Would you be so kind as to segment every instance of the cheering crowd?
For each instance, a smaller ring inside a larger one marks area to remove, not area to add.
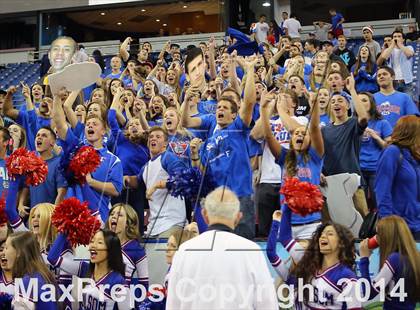
[[[1,310],[13,305],[17,309],[165,309],[190,309],[279,309],[278,300],[285,296],[276,290],[264,257],[268,258],[283,284],[312,286],[316,294],[290,295],[286,297],[296,309],[362,309],[359,291],[368,292],[366,301],[384,293],[384,309],[413,309],[420,300],[420,256],[415,243],[420,240],[420,117],[417,97],[412,89],[414,49],[405,43],[405,35],[399,28],[385,38],[382,48],[374,39],[372,26],[361,29],[365,40],[355,55],[346,46],[347,40],[342,31],[343,16],[331,9],[332,23],[328,37],[320,42],[316,36],[303,42],[293,14],[279,26],[274,22],[269,27],[263,15],[253,29],[255,41],[233,29],[228,29],[229,44],[217,46],[214,38],[183,50],[175,43],[168,42],[159,53],[154,53],[151,43],[143,42],[137,49],[132,38],[126,38],[110,62],[111,71],[86,88],[70,92],[64,88],[52,93],[48,78],[49,74],[59,72],[71,63],[87,61],[97,63],[105,73],[105,62],[99,50],[87,58],[71,37],[60,37],[53,41],[48,55],[52,66],[38,84],[20,86],[27,105],[17,109],[11,101],[17,87],[0,91],[0,191],[4,200],[0,230],[1,257],[0,300]],[[333,189],[340,186],[334,177],[343,174],[357,176],[358,184],[350,196],[352,212],[364,221],[359,235],[354,233],[342,205],[322,200],[309,212],[297,212],[293,202],[284,199],[287,181],[308,182],[315,194],[308,201],[301,195],[303,210],[320,193],[318,188]],[[79,202],[87,202],[88,211],[101,222],[88,238],[90,261],[78,260],[71,231],[59,231],[52,220],[55,208],[71,208]],[[232,298],[226,305],[218,296],[212,302],[199,297],[186,301],[177,293],[190,289],[182,280],[184,276],[198,280],[197,286],[231,284],[247,291],[247,286],[267,285],[259,302],[251,298],[248,304]],[[149,266],[155,263],[147,259],[143,241],[167,239],[167,264],[153,268],[169,269],[163,287],[134,302],[128,298],[115,299],[114,292],[128,297],[131,283],[149,289]],[[41,184],[28,184],[25,173],[11,178],[7,171],[7,157],[23,148],[34,152],[48,165],[48,173]],[[93,147],[99,157],[97,168],[84,176],[84,182],[74,182],[64,167],[81,145]],[[82,300],[44,300],[47,288],[16,296],[16,285],[29,291],[32,281],[59,287],[56,296],[63,296],[75,281],[75,277],[92,280],[83,286]],[[173,178],[185,178],[187,171],[200,171],[199,192],[192,195],[174,195],[170,190]],[[374,247],[379,247],[380,263],[374,279],[369,272],[369,258]],[[255,251],[254,237],[268,237],[266,252]],[[291,260],[281,260],[276,252],[278,242],[289,252]],[[356,273],[356,255],[355,238],[363,238],[358,249],[360,272]],[[393,294],[402,280],[405,299]],[[210,240],[215,241],[213,250],[195,251],[190,249],[208,249]],[[153,301],[155,295],[163,295],[163,301]],[[316,22],[318,33],[326,25]],[[203,188],[210,193],[201,201]]]

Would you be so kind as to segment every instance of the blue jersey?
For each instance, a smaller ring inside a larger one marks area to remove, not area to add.
[[[215,114],[217,106],[217,100],[202,100],[198,103],[197,108],[199,113],[203,115],[208,114]]]
[[[125,136],[122,130],[120,129],[116,119],[116,114],[115,110],[110,109],[108,113],[108,121],[111,128],[113,139],[116,143],[116,149],[115,154],[121,161],[123,169],[123,174],[131,176],[138,175],[141,169],[149,159],[149,151],[147,147],[141,144],[134,143],[128,140]]]
[[[403,258],[399,253],[395,252],[389,255],[379,272],[374,279],[370,279],[369,266],[369,257],[362,257],[359,262],[360,271],[363,278],[368,280],[370,284],[370,294],[369,299],[373,299],[380,291],[382,289],[386,287],[387,294],[383,306],[383,310],[414,310],[417,303],[410,301],[406,296],[404,301],[400,300],[398,293],[406,293],[406,288],[412,283],[408,283],[403,273],[404,265],[408,260]],[[390,294],[390,293],[395,287],[395,294]]]
[[[250,196],[252,194],[252,172],[248,152],[248,136],[249,136],[250,128],[244,124],[242,120],[239,116],[231,124],[224,128],[216,128],[216,117],[213,115],[201,117],[203,128],[216,128],[211,137],[208,140],[205,148],[202,148],[201,165],[206,166],[207,163],[210,174],[218,186],[226,186],[236,193],[238,197]]]
[[[185,136],[180,134],[177,134],[173,135],[169,135],[168,142],[167,151],[172,153],[174,154],[180,159],[188,166],[192,165],[191,164],[191,157],[190,144],[192,137],[190,136]]]
[[[29,150],[34,151],[35,149],[35,123],[28,117],[28,113],[25,111],[19,111],[18,117],[16,121],[17,123],[25,129],[27,138],[27,147]]]
[[[335,15],[331,17],[332,29],[334,30],[339,29],[343,29],[343,28],[342,24],[338,24],[343,17],[343,15],[337,12],[336,15]]]
[[[109,182],[113,184],[117,192],[121,192],[123,185],[123,168],[120,159],[105,148],[97,150],[101,158],[101,162],[98,168],[91,174],[93,179],[102,182]],[[95,190],[92,190],[93,198],[95,199],[95,203],[98,207],[102,219],[105,223],[109,213],[110,201],[110,196],[104,194]],[[70,152],[74,147],[78,145],[80,141],[73,133],[70,127],[67,131],[66,139],[63,142],[63,146],[64,156]],[[67,194],[68,197],[75,196],[81,201],[85,201],[86,199],[81,193],[80,185],[77,185],[72,188],[74,190],[69,190]]]
[[[320,115],[320,126],[323,127],[329,124],[330,122],[331,124],[330,116],[329,118],[328,114],[324,114]]]
[[[119,79],[121,75],[122,71],[119,71],[121,72],[115,74],[113,73],[108,74],[106,77],[106,78],[115,79]]]
[[[144,248],[140,244],[137,240],[132,239],[127,241],[121,245],[122,255],[123,253],[123,259],[125,266],[125,279],[127,284],[131,284],[132,280],[135,279],[135,283],[137,282],[143,285],[147,288],[149,279],[148,272],[148,263],[146,253]]]
[[[315,185],[320,185],[320,178],[323,160],[311,146],[308,151],[309,159],[308,157],[308,162],[305,162],[303,154],[298,154],[296,163],[297,171],[296,177],[301,181],[311,183]],[[303,217],[296,214],[292,214],[292,224],[301,224],[310,223],[321,220],[321,212],[316,212]],[[282,171],[285,172],[285,164],[286,156],[289,150],[282,148],[280,155],[276,162],[278,164],[282,167]]]
[[[391,125],[394,128],[399,118],[406,115],[411,115],[420,113],[418,109],[411,98],[411,97],[406,94],[401,92],[396,91],[389,95],[385,95],[380,92],[375,93],[374,96],[376,103],[378,112],[382,115],[384,119],[388,121]]]
[[[37,186],[30,186],[30,196],[31,208],[40,203],[44,203],[45,202],[54,204],[57,196],[57,191],[59,188],[63,188],[67,187],[67,182],[64,177],[61,170],[59,169],[60,161],[60,157],[58,156],[53,157],[53,158],[46,160],[48,167],[48,174],[46,180],[42,183]]]
[[[375,139],[374,140],[366,130],[361,138],[360,161],[360,165],[362,170],[371,171],[376,171],[377,166],[377,162],[381,152],[382,152],[382,148]],[[368,128],[373,130],[383,139],[391,136],[392,132],[392,128],[388,121],[384,120],[374,120],[372,119],[368,121]]]

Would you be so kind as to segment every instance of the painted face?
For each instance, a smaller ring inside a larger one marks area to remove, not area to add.
[[[338,247],[340,240],[338,235],[334,227],[332,226],[326,226],[322,233],[319,240],[319,244],[320,252],[325,255],[326,254],[334,253],[334,252],[338,251]]]
[[[110,230],[114,231],[117,235],[125,231],[127,226],[126,224],[127,222],[127,217],[125,209],[123,207],[119,206],[119,207],[114,208],[110,214],[108,219],[108,223]]]
[[[164,119],[164,125],[168,132],[172,132],[176,130],[178,125],[179,121],[177,113],[173,110],[169,110],[165,112]]]
[[[101,117],[102,113],[100,105],[97,103],[93,103],[91,104],[90,104],[88,109],[87,114],[89,117],[95,116],[97,117]]]
[[[295,129],[292,136],[292,145],[294,150],[299,151],[303,151],[307,150],[310,144],[310,136],[308,131],[307,131],[305,126],[303,126]]]
[[[341,119],[342,118],[346,115],[349,108],[349,104],[345,97],[344,97],[340,95],[334,95],[331,99],[331,108],[332,112],[337,119]]]
[[[188,65],[188,76],[192,86],[200,85],[204,80],[205,66],[205,62],[202,56],[203,55],[199,55],[193,59]]]
[[[232,123],[236,117],[236,113],[233,113],[232,110],[231,103],[228,101],[222,100],[218,102],[216,110],[216,120],[218,125],[224,127]]]
[[[164,133],[160,131],[154,131],[149,134],[148,142],[148,146],[151,154],[154,156],[166,150],[167,142],[165,139]]]
[[[49,54],[49,58],[51,65],[55,72],[60,71],[66,66],[71,63],[71,60],[75,52],[75,48],[73,40],[68,39],[59,39],[54,41]]]
[[[35,101],[38,102],[42,99],[43,94],[43,90],[41,86],[39,85],[34,85],[32,88],[32,95]]]
[[[51,150],[54,147],[55,141],[50,131],[44,128],[41,128],[37,133],[36,137],[35,138],[35,143],[36,151],[40,153]]]
[[[97,118],[90,118],[90,119],[86,121],[85,130],[85,135],[88,142],[92,144],[96,142],[101,140],[105,133],[105,130],[103,125],[101,121]]]
[[[92,95],[92,99],[91,102],[94,102],[104,104],[104,91],[101,89],[96,90]]]
[[[1,262],[2,268],[5,266],[7,270],[12,270],[15,263],[17,257],[17,253],[15,248],[13,246],[11,241],[11,237],[8,237],[6,240],[3,251],[2,260],[2,264]]]
[[[37,207],[34,211],[30,220],[31,221],[32,233],[36,235],[38,235],[40,232],[40,212],[38,208]]]
[[[328,105],[329,99],[329,91],[327,89],[323,88],[319,90],[318,95],[318,102],[321,109],[325,109]]]
[[[176,237],[170,236],[168,240],[166,254],[166,260],[167,264],[171,265],[172,263],[173,257],[178,248],[178,245],[175,238]]]
[[[98,231],[91,240],[89,244],[90,258],[91,263],[97,263],[95,264],[101,263],[107,260],[108,256],[108,250],[106,245],[104,236],[102,231]]]

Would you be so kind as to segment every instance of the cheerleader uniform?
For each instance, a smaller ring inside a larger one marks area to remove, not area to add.
[[[85,310],[126,310],[134,308],[130,305],[129,292],[126,282],[123,276],[117,272],[111,270],[101,278],[97,280],[90,278],[95,284],[89,283],[83,288],[82,295],[83,299],[80,303],[80,309]],[[65,244],[67,239],[65,235],[60,233],[54,243],[48,256],[48,260],[55,268],[59,268],[68,273],[76,276],[80,278],[86,278],[89,274],[90,263],[85,261],[77,261],[74,257],[70,258],[67,256],[59,256],[62,251],[63,244]],[[122,301],[114,301],[111,292],[119,295],[115,295]],[[112,289],[116,285],[120,286],[118,290]]]
[[[132,280],[134,280],[145,287],[147,290],[149,277],[148,276],[148,263],[146,254],[144,249],[137,240],[133,239],[127,241],[121,245],[122,255],[123,253],[123,259],[125,266],[125,278],[128,285],[132,284]]]
[[[11,296],[13,296],[15,291],[13,279],[9,281],[7,281],[6,277],[3,271],[1,269],[0,274],[0,293],[7,294]]]
[[[297,309],[312,309],[316,310],[331,309],[342,309],[351,310],[362,309],[360,300],[358,300],[356,292],[357,287],[356,282],[356,275],[350,268],[338,262],[321,273],[317,271],[313,277],[310,284],[313,288],[313,299],[307,302],[302,302],[302,296],[299,295],[295,303]],[[283,206],[282,210],[283,212],[280,227],[280,241],[287,251],[291,254],[298,251],[300,246],[292,237],[291,224],[291,211],[287,206]],[[298,256],[294,255],[296,264]]]

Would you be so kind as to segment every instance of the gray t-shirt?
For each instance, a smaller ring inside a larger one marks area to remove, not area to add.
[[[359,48],[359,52],[362,46],[367,45],[370,51],[371,57],[370,57],[373,62],[376,63],[377,56],[381,53],[381,49],[380,45],[377,41],[373,40],[370,42],[366,42],[362,44]]]
[[[322,128],[322,137],[323,135],[325,153],[324,155],[323,174],[326,176],[344,173],[356,173],[361,176],[361,171],[359,162],[360,140],[363,133],[367,126],[367,122],[363,126],[358,123],[357,117],[351,117],[344,123],[339,125],[329,124]]]

